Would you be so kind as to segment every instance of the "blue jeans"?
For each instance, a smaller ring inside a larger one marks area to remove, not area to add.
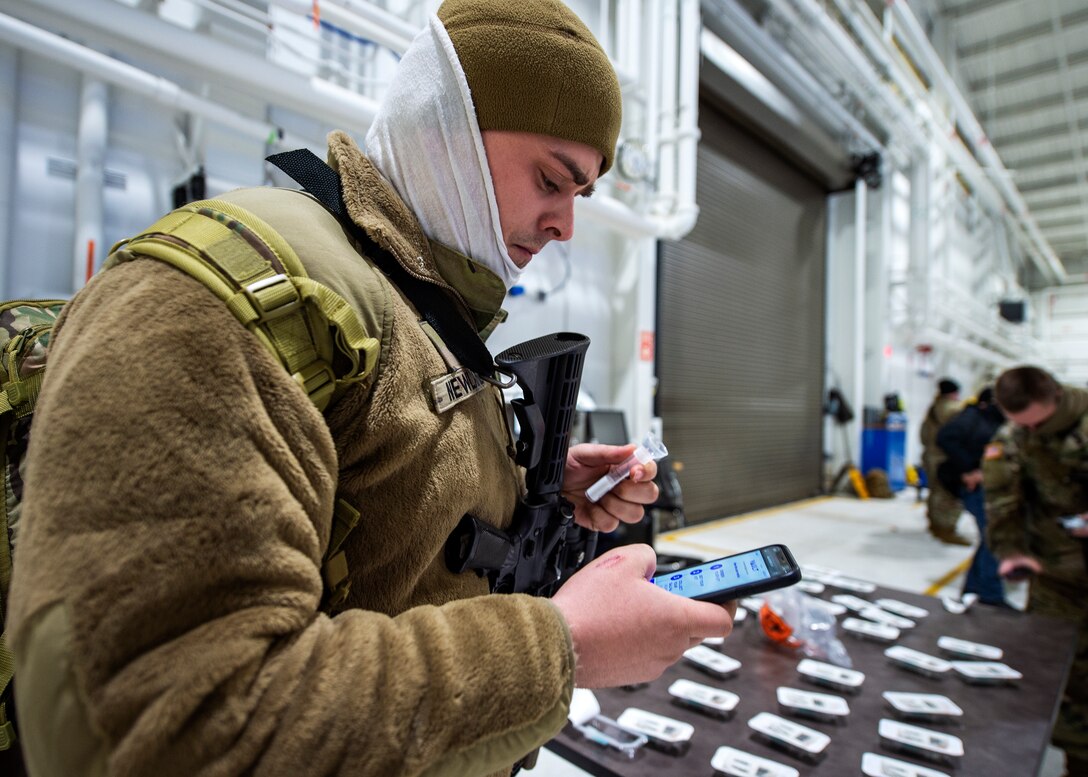
[[[977,593],[981,602],[988,604],[1005,604],[1004,586],[998,574],[998,562],[990,550],[986,541],[986,520],[983,488],[979,486],[974,491],[960,490],[959,497],[964,507],[975,519],[980,535],[980,543],[966,576],[963,593]]]

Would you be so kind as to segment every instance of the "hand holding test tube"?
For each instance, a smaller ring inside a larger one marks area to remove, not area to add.
[[[637,464],[646,464],[652,460],[659,460],[668,454],[666,446],[651,433],[648,433],[636,450],[624,461],[611,467],[608,473],[601,478],[586,490],[585,494],[589,501],[596,503],[626,477],[628,477],[633,466]]]

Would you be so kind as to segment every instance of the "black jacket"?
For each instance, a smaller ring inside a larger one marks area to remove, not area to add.
[[[994,404],[970,404],[938,430],[936,442],[946,455],[946,460],[938,467],[937,476],[942,485],[955,495],[963,488],[961,475],[980,468],[982,456],[986,446],[1005,420],[1001,410]]]

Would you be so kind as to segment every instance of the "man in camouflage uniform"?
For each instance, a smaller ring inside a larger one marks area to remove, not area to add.
[[[961,410],[959,399],[959,385],[953,380],[946,378],[938,382],[938,392],[926,413],[925,418],[920,429],[920,439],[922,446],[922,462],[929,490],[927,501],[927,511],[928,529],[933,536],[941,541],[949,544],[969,546],[972,542],[956,532],[956,525],[963,511],[959,499],[942,485],[937,477],[937,471],[945,456],[936,442],[937,433],[942,426]]]
[[[1053,743],[1066,751],[1068,775],[1088,775],[1088,571],[1086,567],[1088,529],[1065,530],[1057,518],[1078,515],[1088,518],[1088,391],[1059,384],[1048,372],[1035,367],[1018,367],[1005,372],[996,380],[995,395],[1010,422],[997,433],[983,455],[983,470],[990,545],[1000,562],[999,573],[1005,577],[1019,568],[1033,573],[1028,611],[1070,620],[1079,627],[1076,652],[1053,735]]]

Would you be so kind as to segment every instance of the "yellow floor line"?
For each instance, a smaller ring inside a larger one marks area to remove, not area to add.
[[[681,536],[685,537],[720,528],[724,524],[734,525],[740,522],[767,517],[776,514],[831,500],[833,496],[827,495],[803,500],[727,518],[719,519],[691,527],[686,527],[661,538],[668,541],[685,541],[680,539]]]
[[[680,539],[678,540],[669,540],[673,545],[677,545],[710,554],[715,558],[731,555],[735,552],[740,552],[729,549],[722,548],[721,546],[714,546]],[[671,553],[676,548],[670,547],[669,552]]]
[[[928,588],[924,591],[924,595],[930,596],[934,596],[949,583],[957,577],[967,571],[973,559],[973,556],[968,558],[940,578]]]

